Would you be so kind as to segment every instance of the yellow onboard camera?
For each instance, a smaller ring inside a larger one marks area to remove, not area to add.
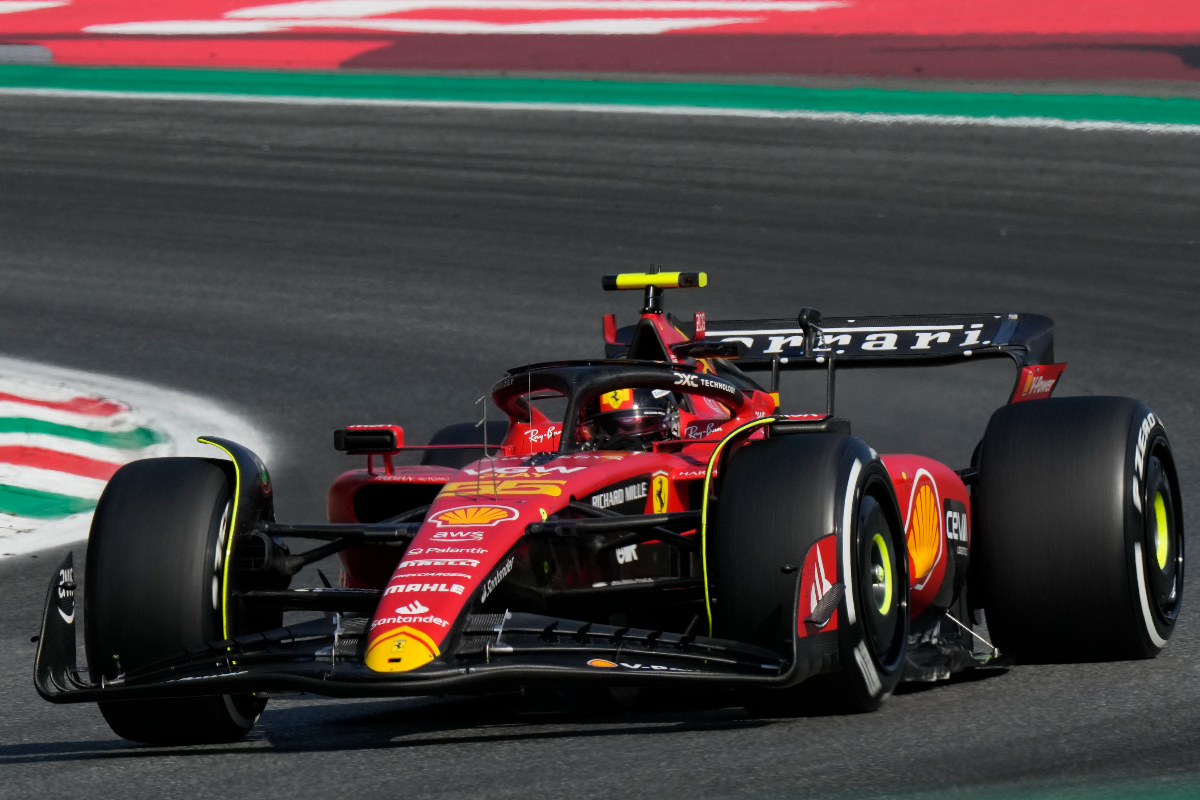
[[[707,274],[703,272],[661,272],[657,273],[626,273],[602,276],[602,286],[605,291],[620,290],[634,290],[650,288],[664,289],[669,288],[704,288],[707,284]]]

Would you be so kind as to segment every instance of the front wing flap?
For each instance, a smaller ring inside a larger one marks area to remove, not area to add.
[[[44,612],[34,679],[40,695],[51,702],[64,703],[278,691],[300,691],[336,697],[393,696],[476,692],[523,685],[592,685],[759,687],[784,687],[831,668],[836,651],[836,637],[807,637],[794,643],[790,657],[741,643],[691,635],[588,623],[520,612],[469,615],[453,648],[426,666],[410,672],[379,673],[362,664],[367,618],[336,616],[221,641],[205,643],[155,665],[99,683],[92,683],[76,668],[74,615],[60,612],[67,600],[63,587],[72,560],[70,554],[51,583]]]

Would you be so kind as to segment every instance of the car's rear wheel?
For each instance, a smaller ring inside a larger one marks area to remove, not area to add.
[[[1000,650],[1026,661],[1079,661],[1153,657],[1171,636],[1182,601],[1184,554],[1182,506],[1172,453],[1161,422],[1145,404],[1125,397],[1079,397],[1034,401],[1003,407],[993,415],[983,441],[975,496],[977,513],[973,570],[982,591],[989,629]]]
[[[797,611],[797,575],[819,539],[836,535],[835,563],[822,564],[830,583],[840,583],[844,596],[837,609],[835,653],[828,666],[836,672],[813,678],[792,688],[750,694],[745,701],[750,709],[767,713],[873,711],[894,689],[902,674],[907,635],[908,563],[906,545],[890,481],[880,460],[862,441],[846,435],[803,434],[749,442],[730,458],[720,488],[719,505],[707,547],[715,635],[789,653],[800,619],[809,615],[812,598],[802,597]]]
[[[163,458],[137,461],[120,468],[110,480],[97,506],[89,538],[85,586],[86,647],[93,680],[110,679],[182,653],[188,647],[223,638],[224,567],[233,493],[230,478],[218,462],[197,458]],[[99,702],[100,710],[113,731],[126,739],[153,744],[185,744],[235,741],[243,736],[258,719],[266,701],[249,694],[181,699]]]

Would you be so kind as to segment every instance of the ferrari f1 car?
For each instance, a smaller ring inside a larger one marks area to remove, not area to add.
[[[703,272],[607,275],[603,288],[645,292],[637,324],[619,329],[612,314],[604,317],[605,358],[532,364],[509,370],[490,395],[508,421],[450,426],[423,446],[409,446],[399,425],[355,425],[335,432],[334,446],[367,461],[336,480],[328,492],[328,523],[294,524],[275,520],[269,471],[254,453],[232,441],[204,438],[228,458],[154,458],[127,464],[112,477],[94,513],[84,583],[86,671],[76,667],[74,567],[70,555],[51,579],[36,659],[36,689],[51,703],[96,702],[117,735],[148,743],[231,741],[250,730],[272,693],[307,692],[339,697],[486,693],[522,687],[672,687],[724,692],[738,703],[776,713],[819,702],[849,711],[874,710],[902,680],[933,680],[995,660],[1060,661],[1154,657],[1170,638],[1182,602],[1184,541],[1179,483],[1163,422],[1143,402],[1121,397],[1049,398],[1066,365],[1054,363],[1051,319],[1026,313],[826,318],[810,307],[787,319],[684,322],[662,313],[663,289],[706,285]],[[880,455],[833,412],[836,369],[963,362],[994,357],[1013,359],[1018,375],[1009,400],[993,414],[970,463],[957,469],[916,454]],[[823,370],[829,395],[822,413],[780,414],[777,383],[782,370]],[[301,568],[333,554],[342,560],[339,586],[288,588]],[[395,457],[411,449],[423,452],[420,465],[396,465]]]

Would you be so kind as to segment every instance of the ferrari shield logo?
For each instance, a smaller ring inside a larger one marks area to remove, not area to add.
[[[601,412],[607,412],[626,409],[633,407],[633,393],[631,389],[619,389],[601,396],[600,400]]]
[[[654,513],[666,513],[669,505],[669,492],[668,477],[665,475],[655,475],[652,480],[652,495],[653,509]]]

